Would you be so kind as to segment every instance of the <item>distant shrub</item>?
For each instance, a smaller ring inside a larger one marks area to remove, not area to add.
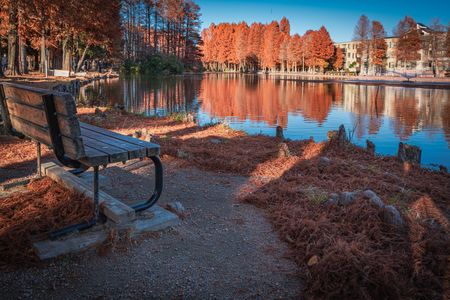
[[[175,75],[184,73],[184,67],[181,61],[177,57],[173,56],[165,56],[158,54],[148,56],[139,62],[133,62],[129,60],[124,61],[121,67],[121,72],[128,74],[142,74],[156,76]]]

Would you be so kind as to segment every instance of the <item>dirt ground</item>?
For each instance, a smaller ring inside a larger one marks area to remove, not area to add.
[[[202,298],[236,299],[243,298],[299,298],[302,294],[302,286],[295,263],[283,257],[286,247],[279,239],[261,211],[253,206],[234,201],[234,194],[248,179],[242,176],[232,176],[203,171],[190,167],[182,168],[175,162],[165,161],[165,183],[164,192],[159,202],[160,206],[175,200],[181,202],[186,210],[186,216],[180,225],[155,235],[140,238],[136,244],[128,245],[127,250],[113,249],[105,255],[100,255],[94,250],[10,271],[0,271],[0,280],[2,287],[2,299],[72,299],[89,298],[102,299],[147,298],[162,298],[166,299],[183,298],[191,299]],[[152,168],[140,162],[132,162],[124,166],[120,164],[101,171],[102,181],[108,192],[129,202],[140,201],[151,190]],[[30,161],[28,166],[8,173],[9,177],[24,176],[24,169],[31,170],[35,165]],[[122,188],[118,188],[117,181]]]

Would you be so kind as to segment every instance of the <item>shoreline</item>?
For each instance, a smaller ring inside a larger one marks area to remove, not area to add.
[[[330,84],[331,83],[357,84],[362,85],[369,85],[382,86],[380,85],[416,88],[427,88],[450,89],[450,78],[434,78],[428,77],[414,78],[409,81],[403,79],[403,77],[383,76],[358,76],[336,75],[314,74],[288,73],[271,73],[267,74],[261,73],[251,73],[229,72],[205,72],[203,73],[186,73],[182,75],[185,76],[220,75],[237,75],[258,76],[278,79],[282,80],[303,82],[322,83]]]

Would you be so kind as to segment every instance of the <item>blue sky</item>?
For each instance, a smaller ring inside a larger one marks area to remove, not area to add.
[[[438,17],[444,25],[450,23],[450,0],[445,1],[389,0],[368,1],[340,0],[323,0],[307,1],[299,0],[295,1],[281,0],[274,1],[264,0],[250,0],[246,1],[228,0],[213,1],[209,0],[197,0],[196,2],[200,5],[202,14],[203,28],[209,26],[211,22],[217,23],[224,22],[238,22],[243,20],[249,23],[256,21],[266,23],[272,20],[279,20],[285,15],[291,22],[291,33],[303,34],[307,29],[317,29],[322,25],[326,26],[330,33],[333,40],[337,42],[351,40],[353,35],[353,29],[360,15],[365,14],[372,20],[377,20],[382,22],[388,35],[392,35],[393,29],[400,19],[407,15],[411,16],[418,22],[429,24],[433,18]]]

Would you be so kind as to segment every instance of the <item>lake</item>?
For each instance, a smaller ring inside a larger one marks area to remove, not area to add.
[[[340,83],[306,82],[266,76],[230,74],[209,74],[201,76],[182,76],[166,78],[155,78],[137,77],[106,79],[94,82],[81,88],[78,101],[82,104],[108,106],[122,103],[127,111],[152,116],[163,116],[175,113],[186,112],[196,113],[200,125],[223,120],[233,128],[252,134],[275,135],[275,127],[279,125],[284,128],[285,137],[292,139],[306,139],[313,136],[316,141],[326,140],[328,130],[335,130],[343,123],[352,136],[352,143],[365,146],[367,138],[375,143],[377,153],[394,155],[400,141],[419,146],[422,150],[422,164],[432,167],[441,164],[450,167],[450,89],[415,88],[394,86],[376,86]]]

